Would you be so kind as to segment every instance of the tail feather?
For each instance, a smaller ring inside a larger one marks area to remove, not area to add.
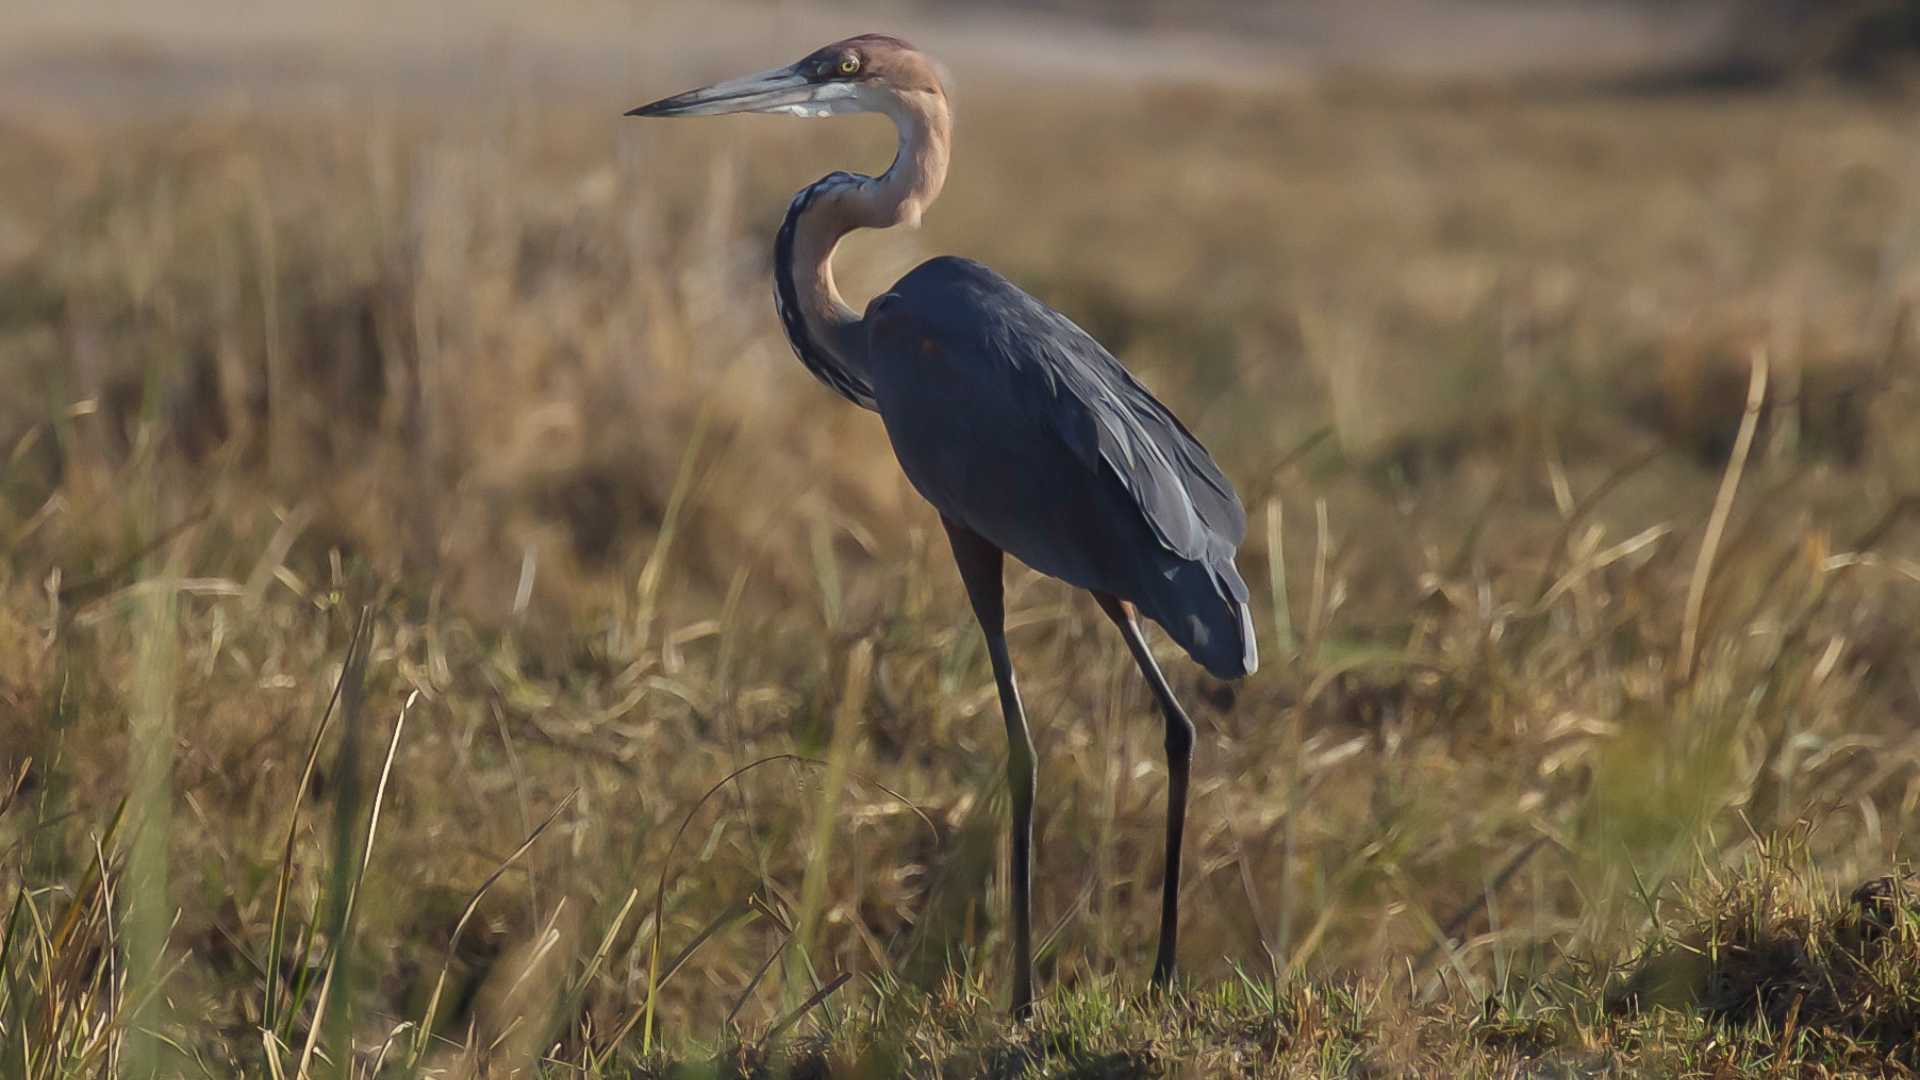
[[[1244,581],[1230,562],[1215,567],[1183,560],[1153,576],[1153,586],[1135,603],[1214,677],[1231,680],[1255,673],[1258,666],[1257,645],[1247,601],[1249,594]]]

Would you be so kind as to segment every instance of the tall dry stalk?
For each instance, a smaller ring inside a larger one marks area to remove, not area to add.
[[[1750,354],[1751,371],[1745,408],[1727,466],[1722,478],[1694,565],[1685,602],[1679,652],[1676,664],[1678,681],[1683,685],[1691,679],[1697,657],[1699,624],[1706,591],[1720,543],[1752,446],[1766,393],[1769,367],[1766,351],[1756,347]]]
[[[799,960],[817,979],[814,958],[820,955],[818,933],[829,903],[828,882],[833,865],[833,846],[840,820],[840,810],[851,769],[851,761],[872,676],[873,644],[864,640],[855,644],[848,656],[840,705],[835,711],[825,773],[822,778],[809,845],[809,860],[803,880],[798,914],[795,921]],[[798,989],[790,979],[786,988],[790,1010],[802,1007]],[[818,987],[808,986],[807,993],[815,993]]]
[[[177,582],[184,545],[177,545],[164,570],[140,590],[136,621],[137,659],[130,703],[128,757],[128,866],[119,892],[124,911],[119,937],[123,959],[124,1000],[129,1004],[122,1075],[132,1080],[145,1080],[162,1074],[167,996],[160,990],[167,970],[166,949],[174,911],[170,895],[175,709],[181,666]]]

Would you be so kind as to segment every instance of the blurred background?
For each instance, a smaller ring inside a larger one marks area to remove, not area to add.
[[[125,1051],[248,1063],[267,1030],[370,1057],[410,1024],[426,1061],[471,1045],[640,1054],[643,1002],[683,1042],[765,1031],[842,972],[828,1014],[910,988],[1004,988],[1004,743],[990,676],[935,519],[897,472],[878,422],[818,387],[789,353],[770,302],[770,240],[791,193],[830,169],[883,170],[894,144],[883,119],[626,121],[630,106],[872,30],[898,34],[947,62],[958,116],[952,175],[921,230],[852,237],[837,264],[857,303],[933,253],[977,257],[1089,328],[1210,446],[1246,501],[1262,672],[1227,687],[1159,645],[1200,726],[1182,960],[1199,986],[1277,974],[1401,979],[1412,999],[1482,1001],[1631,959],[1689,884],[1780,853],[1836,888],[1911,858],[1920,780],[1914,590],[1920,586],[1920,390],[1911,306],[1920,292],[1920,5],[1899,0],[1007,0],[989,3],[77,0],[0,6],[0,785],[0,885],[76,929],[17,939],[31,966],[0,997],[0,1019],[134,1015],[166,1040]],[[1036,913],[1048,985],[1138,984],[1154,943],[1164,785],[1158,722],[1120,643],[1087,599],[1016,568],[1013,642],[1041,752]]]

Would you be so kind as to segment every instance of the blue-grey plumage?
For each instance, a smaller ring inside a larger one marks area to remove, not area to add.
[[[917,490],[940,511],[1036,570],[1082,588],[1131,602],[1160,625],[1210,673],[1230,680],[1253,672],[1258,662],[1247,606],[1248,591],[1232,560],[1247,523],[1240,502],[1208,452],[1116,359],[1078,325],[976,261],[941,256],[919,266],[869,305],[866,376],[902,468]]]
[[[1159,943],[1151,978],[1171,984],[1176,966],[1181,854],[1195,730],[1160,670],[1135,616],[1144,611],[1214,675],[1231,679],[1254,671],[1256,656],[1245,585],[1232,563],[1247,522],[1232,488],[1202,445],[1106,351],[1073,322],[976,262],[938,257],[916,268],[859,315],[833,286],[832,255],[840,239],[854,229],[913,225],[942,188],[948,161],[951,116],[938,64],[895,37],[868,35],[829,45],[792,65],[674,95],[632,111],[631,116],[695,116],[758,111],[814,115],[873,111],[893,118],[901,140],[894,164],[880,177],[834,172],[796,194],[774,242],[776,311],[797,357],[819,380],[853,403],[880,412],[906,476],[941,514],[962,582],[984,636],[1008,734],[1007,774],[1012,814],[1009,896],[1013,917],[1013,1011],[1026,1016],[1034,1003],[1030,895],[1036,756],[1005,637],[1004,554],[1089,591],[1120,632],[1164,717],[1168,773],[1166,856]]]

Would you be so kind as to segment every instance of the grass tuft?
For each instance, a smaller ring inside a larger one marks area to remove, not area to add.
[[[1920,1068],[1920,923],[1920,882],[1904,871],[1868,879],[1842,897],[1821,895],[1782,866],[1755,870],[1718,889],[1703,889],[1682,911],[1670,916],[1671,925],[1627,977],[1608,993],[1609,1010],[1623,1015],[1658,1008],[1685,1010],[1745,1031],[1749,1039],[1777,1039],[1783,1052],[1798,1060],[1830,1060],[1855,1068],[1865,1064]]]

